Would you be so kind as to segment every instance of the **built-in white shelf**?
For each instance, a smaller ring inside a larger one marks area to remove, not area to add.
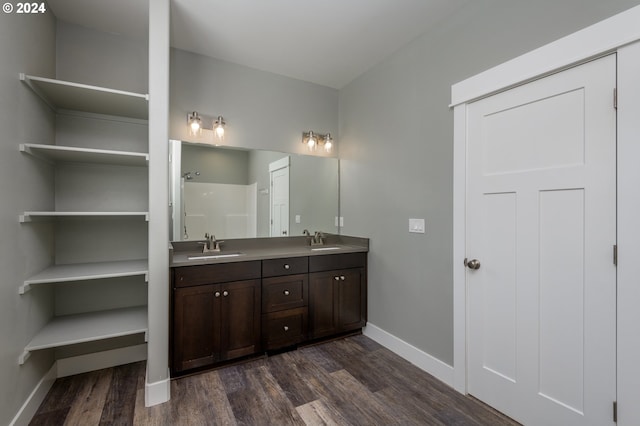
[[[48,161],[55,162],[60,161],[105,164],[113,165],[136,166],[148,166],[149,155],[146,153],[141,153],[121,151],[62,146],[55,145],[35,144],[19,144],[20,151]]]
[[[147,309],[145,305],[139,307],[125,308],[55,317],[47,325],[41,329],[25,348],[19,359],[21,366],[28,359],[32,351],[59,347],[73,344],[89,342],[136,334],[145,333],[145,340],[148,329],[147,322]]]
[[[148,119],[148,94],[143,94],[59,80],[28,75],[20,72],[19,78],[55,110],[71,110],[141,119]]]
[[[148,261],[144,259],[142,260],[135,260],[89,263],[75,264],[53,265],[34,275],[24,280],[23,284],[18,290],[21,295],[30,290],[33,285],[53,283],[70,282],[85,280],[96,280],[100,279],[143,275],[148,282]]]
[[[74,217],[78,218],[85,217],[140,217],[147,221],[149,220],[149,212],[105,212],[69,211],[27,211],[18,217],[21,223],[31,222],[35,220],[42,219],[69,218]]]

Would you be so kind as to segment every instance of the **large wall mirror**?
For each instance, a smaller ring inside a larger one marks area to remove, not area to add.
[[[251,150],[190,143],[171,140],[171,172],[172,240],[191,240],[202,239],[206,233],[215,235],[217,239],[298,236],[303,235],[303,230],[339,233],[338,221],[339,213],[339,159],[259,150]]]

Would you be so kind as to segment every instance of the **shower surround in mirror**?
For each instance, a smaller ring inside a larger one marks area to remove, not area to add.
[[[339,202],[338,159],[258,150],[248,150],[172,141],[172,156],[178,164],[172,165],[173,231],[173,240],[202,239],[205,233],[213,234],[219,239],[301,235],[304,229],[334,233],[340,232],[335,220],[339,215]]]

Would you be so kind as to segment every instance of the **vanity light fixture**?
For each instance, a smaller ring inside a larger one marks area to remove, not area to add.
[[[195,110],[194,112],[187,114],[187,124],[189,128],[189,134],[193,136],[202,136],[202,129],[214,131],[214,136],[217,142],[221,142],[224,140],[225,126],[226,123],[222,116],[218,116],[216,120],[199,115]],[[211,123],[211,126],[206,126],[205,123]]]
[[[214,123],[213,128],[215,135],[216,139],[221,143],[224,139],[225,127],[224,127],[226,123],[225,122],[222,116],[218,116],[215,122]]]
[[[198,113],[194,111],[194,112],[187,114],[187,122],[189,129],[189,133],[194,136],[201,135],[202,131],[202,120]]]
[[[312,131],[302,132],[302,143],[305,144],[310,151],[316,151],[319,146],[323,148],[327,153],[331,152],[333,144],[333,139],[330,133],[322,134]]]

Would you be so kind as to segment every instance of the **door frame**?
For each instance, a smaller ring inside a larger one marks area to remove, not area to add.
[[[640,375],[640,335],[636,332],[640,319],[640,288],[637,284],[636,260],[640,258],[640,226],[636,218],[640,216],[640,200],[635,183],[640,181],[640,170],[636,167],[640,154],[640,65],[640,5],[453,85],[451,89],[451,106],[454,118],[453,163],[453,281],[454,343],[453,387],[461,393],[467,393],[467,294],[466,271],[462,261],[466,256],[466,228],[467,105],[471,102],[608,54],[617,53],[618,104],[617,117],[617,241],[618,247],[617,280],[617,380],[618,423],[622,426],[640,423],[640,405],[633,402],[640,399],[640,390],[636,385]]]

